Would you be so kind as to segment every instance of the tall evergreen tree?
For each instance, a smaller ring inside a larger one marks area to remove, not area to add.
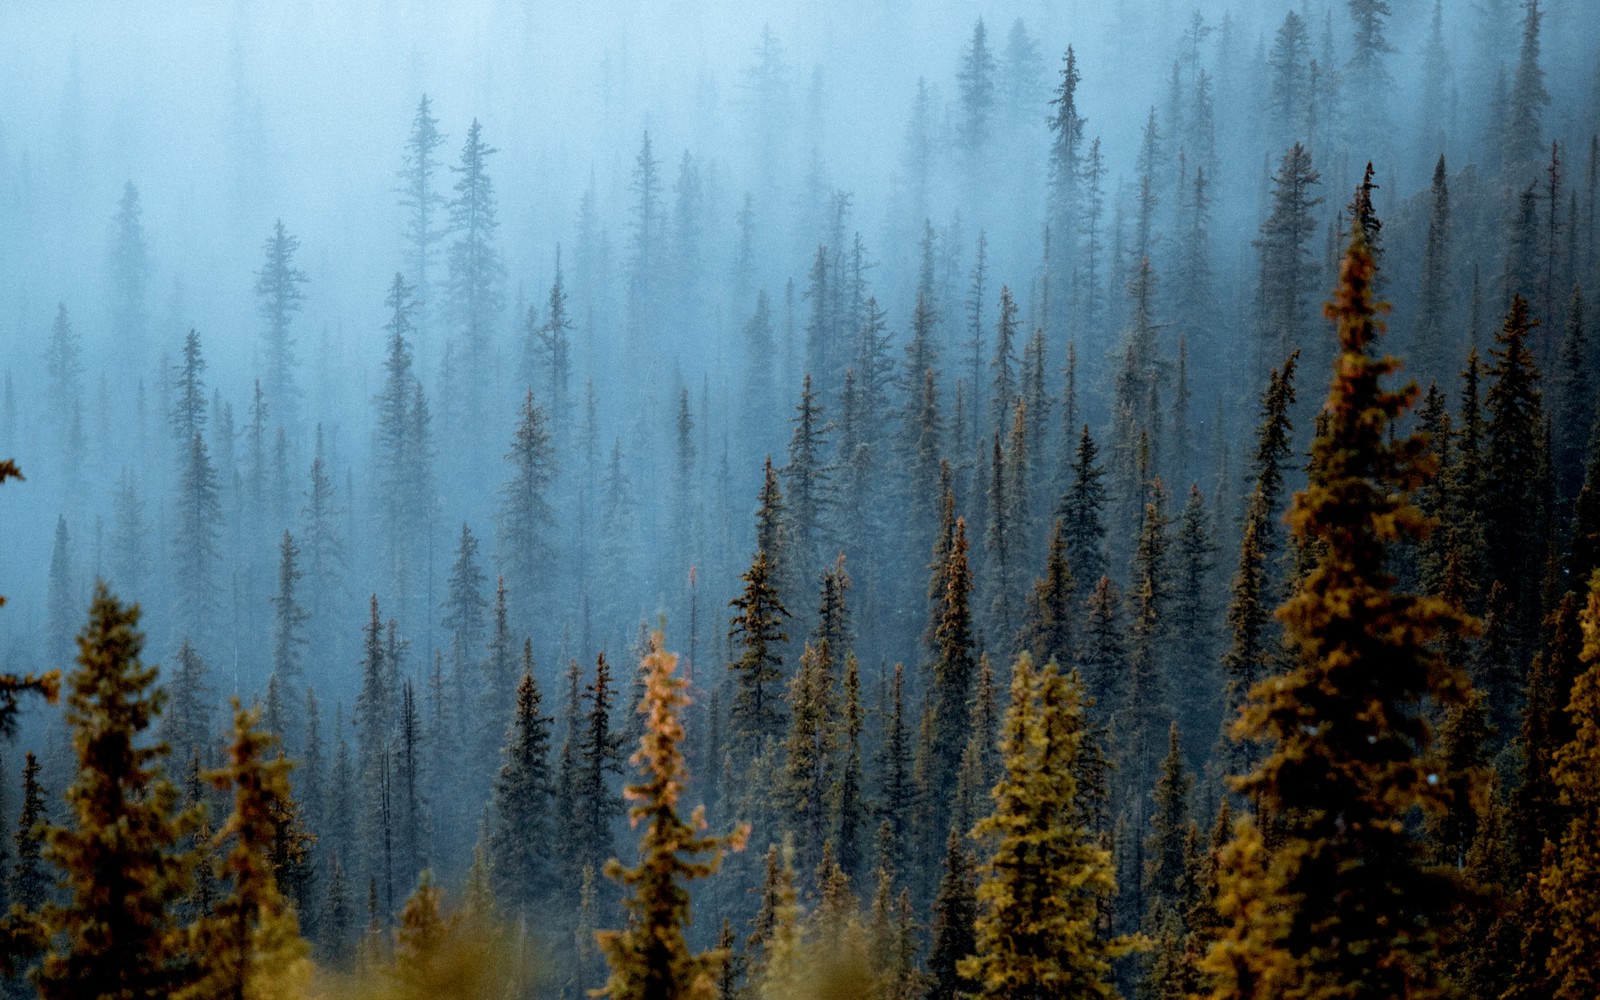
[[[527,913],[551,886],[547,847],[553,832],[550,797],[553,787],[549,764],[550,725],[554,718],[541,715],[542,697],[532,671],[526,669],[517,685],[515,713],[503,752],[503,761],[494,788],[495,820],[491,842],[493,875],[498,884],[495,896],[514,910]],[[525,655],[526,666],[531,667],[531,652]]]
[[[483,391],[488,382],[493,337],[502,307],[500,284],[504,270],[495,238],[498,225],[496,195],[487,169],[489,157],[498,151],[484,142],[481,124],[475,118],[469,127],[457,165],[450,168],[457,176],[449,206],[449,230],[455,237],[447,253],[449,315],[460,338],[455,356],[461,365],[459,390],[463,415],[470,429],[482,415]]]
[[[447,234],[447,229],[440,217],[447,207],[447,200],[437,186],[433,177],[440,162],[434,159],[434,152],[445,143],[445,137],[439,130],[429,97],[425,93],[419,100],[406,143],[401,170],[397,171],[399,203],[405,213],[403,236],[416,300],[419,334],[425,335],[428,326],[429,310],[433,303],[430,270],[437,256],[437,247]]]
[[[1415,398],[1415,386],[1392,392],[1380,384],[1399,364],[1371,353],[1381,325],[1371,294],[1374,260],[1357,225],[1327,315],[1337,324],[1340,352],[1313,451],[1311,486],[1297,496],[1289,521],[1303,549],[1315,542],[1316,562],[1279,613],[1293,646],[1289,673],[1255,689],[1235,732],[1270,744],[1271,752],[1235,789],[1257,802],[1272,837],[1266,846],[1249,820],[1236,828],[1228,887],[1232,924],[1213,945],[1206,961],[1218,997],[1271,994],[1332,995],[1374,991],[1387,995],[1436,996],[1438,970],[1431,954],[1449,901],[1448,879],[1424,865],[1404,818],[1439,801],[1442,792],[1429,782],[1427,698],[1455,702],[1467,686],[1463,674],[1442,659],[1431,640],[1443,629],[1465,627],[1457,612],[1440,599],[1395,592],[1386,560],[1390,540],[1420,535],[1425,522],[1409,496],[1433,470],[1422,437],[1390,431]]]
[[[973,955],[960,961],[958,970],[977,984],[979,997],[1118,996],[1110,975],[1113,961],[1131,950],[1135,943],[1125,938],[1104,938],[1099,931],[1104,909],[1114,889],[1109,853],[1097,845],[1076,804],[1075,767],[1084,737],[1084,695],[1075,673],[1063,676],[1053,663],[1037,669],[1024,652],[1013,667],[1010,706],[1002,729],[1001,750],[1006,772],[993,791],[993,813],[972,829],[987,859],[980,865]]]
[[[528,390],[520,409],[518,423],[505,458],[513,471],[501,489],[497,521],[497,547],[517,608],[518,621],[530,621],[536,595],[544,593],[551,548],[548,535],[554,525],[554,512],[549,495],[554,473],[555,456],[544,409],[535,403],[532,391]]]
[[[142,739],[166,701],[155,685],[158,668],[143,664],[138,606],[124,606],[102,586],[97,587],[88,622],[79,636],[78,669],[68,677],[67,715],[78,765],[77,777],[65,793],[70,813],[65,824],[49,827],[45,857],[63,872],[63,901],[47,903],[39,913],[46,950],[33,978],[41,998],[167,997],[193,980],[192,966],[180,944],[174,906],[186,891],[190,875],[180,845],[191,819],[178,813],[178,794],[159,766],[167,748]]]
[[[300,391],[293,372],[296,366],[295,341],[290,331],[294,314],[300,311],[305,295],[301,288],[309,279],[294,261],[300,246],[299,238],[289,235],[280,218],[275,223],[273,232],[264,245],[265,260],[256,275],[255,293],[259,301],[258,312],[263,321],[265,384],[266,401],[283,422],[293,425]]]
[[[1321,176],[1312,166],[1311,155],[1303,144],[1295,143],[1284,155],[1273,178],[1272,208],[1255,243],[1259,253],[1258,305],[1260,328],[1256,371],[1265,371],[1273,357],[1285,356],[1310,344],[1310,316],[1307,308],[1314,271],[1310,257],[1310,242],[1317,228],[1311,211],[1323,201],[1311,193]]]
[[[688,703],[685,680],[674,676],[677,658],[663,650],[658,632],[642,665],[646,678],[646,693],[639,710],[647,719],[640,746],[631,759],[644,780],[627,788],[632,825],[644,824],[637,867],[629,868],[612,859],[606,872],[632,891],[624,903],[632,919],[625,930],[600,932],[599,941],[612,970],[602,994],[615,1000],[652,1000],[664,997],[712,1000],[719,971],[729,957],[720,951],[693,954],[686,938],[691,919],[687,882],[714,874],[725,851],[743,850],[749,827],[741,827],[724,836],[706,836],[703,806],[684,818],[678,808],[686,780],[681,713]]]

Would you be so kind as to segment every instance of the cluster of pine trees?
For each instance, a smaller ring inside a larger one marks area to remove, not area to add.
[[[299,996],[930,997],[1594,997],[1600,990],[1600,666],[1600,351],[1588,328],[1600,282],[1600,103],[1545,84],[1546,22],[1592,30],[1582,14],[1496,0],[1469,14],[1410,0],[1425,44],[1403,66],[1388,0],[1296,5],[1251,43],[1252,20],[1187,18],[1126,164],[1093,132],[1076,48],[1052,72],[1023,20],[997,45],[981,20],[961,44],[951,91],[919,83],[877,250],[851,194],[830,181],[820,70],[806,136],[793,123],[789,53],[764,30],[743,83],[748,171],[728,171],[714,144],[665,161],[660,130],[642,132],[621,194],[592,181],[541,294],[526,296],[501,224],[491,126],[472,119],[453,159],[431,100],[417,103],[398,159],[399,269],[355,311],[375,336],[360,360],[306,320],[322,289],[290,224],[273,223],[249,285],[257,311],[245,377],[225,335],[148,317],[153,265],[138,188],[125,186],[111,226],[108,349],[89,348],[66,304],[4,390],[0,445],[29,475],[3,492],[51,513],[50,559],[3,615],[27,626],[0,643],[2,761],[5,990],[44,996]],[[1458,53],[1450,17],[1518,46]],[[1401,108],[1393,77],[1421,80],[1417,108]]]

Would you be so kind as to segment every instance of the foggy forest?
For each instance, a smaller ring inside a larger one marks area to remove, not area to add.
[[[1600,992],[1600,12],[1592,0],[766,0],[29,2],[0,4],[0,995],[19,998],[985,1000],[1596,1000]]]

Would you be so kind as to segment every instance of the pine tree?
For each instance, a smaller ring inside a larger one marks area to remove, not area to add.
[[[215,576],[219,559],[218,536],[222,521],[220,490],[204,439],[198,430],[188,442],[187,455],[182,463],[177,492],[173,544],[174,563],[173,570],[176,598],[172,614],[177,633],[194,637],[204,647],[206,638],[213,634],[216,595]]]
[[[1063,56],[1060,80],[1051,99],[1052,110],[1048,123],[1052,136],[1048,162],[1048,193],[1049,229],[1058,248],[1052,254],[1052,262],[1059,261],[1050,285],[1063,290],[1070,288],[1075,271],[1074,246],[1080,208],[1080,185],[1082,177],[1081,153],[1086,121],[1077,108],[1076,93],[1081,77],[1073,48],[1069,46]]]
[[[1543,106],[1550,103],[1551,98],[1544,84],[1544,72],[1540,64],[1541,45],[1540,34],[1543,19],[1538,0],[1527,0],[1516,68],[1506,106],[1507,117],[1503,127],[1504,148],[1499,151],[1507,168],[1514,169],[1532,164],[1537,159],[1542,148],[1542,132]]]
[[[434,174],[439,162],[433,158],[435,150],[444,144],[446,138],[439,132],[437,119],[432,114],[430,98],[424,93],[418,104],[406,144],[402,168],[397,172],[399,204],[405,210],[404,239],[416,299],[419,333],[425,333],[428,326],[429,307],[433,304],[432,289],[429,272],[437,254],[437,246],[448,232],[439,219],[439,213],[447,207],[447,201],[434,182]]]
[[[973,835],[984,845],[986,860],[980,865],[973,955],[957,964],[959,972],[977,983],[979,997],[1118,996],[1109,979],[1113,960],[1131,951],[1136,942],[1126,938],[1103,939],[1099,931],[1102,909],[1115,889],[1109,853],[1097,845],[1075,803],[1077,780],[1073,774],[1084,735],[1084,696],[1075,672],[1064,677],[1052,663],[1036,669],[1025,652],[1013,666],[1010,706],[1002,729],[1001,750],[1006,771],[993,793],[994,811],[974,828]]]
[[[301,631],[308,616],[296,597],[296,589],[303,575],[298,562],[300,551],[290,533],[286,529],[281,542],[277,592],[272,601],[274,616],[272,647],[273,676],[288,690],[298,690],[302,680],[301,650],[307,642]],[[297,751],[300,745],[297,739],[290,742]]]
[[[1592,580],[1582,621],[1584,670],[1573,684],[1569,706],[1571,738],[1555,752],[1553,778],[1569,817],[1554,853],[1554,863],[1546,866],[1539,879],[1539,895],[1550,914],[1554,944],[1546,964],[1554,986],[1551,995],[1566,1000],[1594,995],[1600,988],[1600,937],[1592,919],[1600,903],[1600,878],[1594,867],[1600,852],[1600,809],[1592,779],[1600,765],[1600,654],[1600,579]]]
[[[1072,465],[1072,482],[1061,498],[1057,513],[1063,524],[1068,565],[1075,580],[1097,580],[1105,573],[1104,534],[1103,514],[1107,496],[1103,467],[1097,463],[1098,450],[1086,424],[1082,428]]]
[[[455,560],[452,566],[444,615],[440,622],[450,635],[451,676],[456,704],[464,708],[469,704],[468,697],[470,664],[484,638],[488,603],[483,593],[486,577],[478,563],[479,543],[467,523],[463,522]]]
[[[285,423],[293,423],[299,391],[294,374],[296,363],[294,348],[295,341],[290,332],[293,315],[301,310],[305,295],[301,288],[308,280],[306,273],[295,265],[295,256],[300,247],[299,238],[289,235],[280,218],[275,223],[273,232],[264,245],[265,261],[256,275],[255,292],[259,300],[258,312],[264,323],[263,335],[265,347],[265,400]]]
[[[48,800],[40,779],[40,763],[32,750],[25,754],[22,801],[15,834],[15,858],[6,874],[5,893],[9,903],[27,913],[38,913],[49,899],[52,882],[43,868],[43,842],[49,823]]]
[[[1395,592],[1385,561],[1389,540],[1419,536],[1426,524],[1409,497],[1433,470],[1423,438],[1390,430],[1415,399],[1415,386],[1389,392],[1379,384],[1399,363],[1370,356],[1381,325],[1370,293],[1374,261],[1356,225],[1328,317],[1336,322],[1341,350],[1313,449],[1311,486],[1297,496],[1289,522],[1303,549],[1314,543],[1315,563],[1278,614],[1292,645],[1292,667],[1286,675],[1255,688],[1235,733],[1270,743],[1271,754],[1234,787],[1270,818],[1272,837],[1265,845],[1251,822],[1236,828],[1225,890],[1233,926],[1213,946],[1205,966],[1216,978],[1213,996],[1380,994],[1438,996],[1433,950],[1449,898],[1448,879],[1426,867],[1404,822],[1415,809],[1439,802],[1443,793],[1427,780],[1429,728],[1424,699],[1455,703],[1466,688],[1465,677],[1441,658],[1431,640],[1442,630],[1467,627],[1457,612],[1440,599]]]
[[[200,338],[196,330],[191,328],[185,338],[182,350],[182,360],[173,366],[171,375],[174,397],[168,418],[177,446],[181,449],[189,444],[196,433],[204,431],[207,418],[204,372],[207,366],[201,348]]]
[[[984,149],[990,137],[995,85],[994,76],[996,68],[994,59],[988,47],[986,29],[980,17],[974,27],[969,45],[963,55],[962,66],[958,77],[961,103],[961,116],[958,131],[960,145],[968,154],[975,154]]]
[[[516,616],[519,621],[531,621],[534,595],[544,593],[547,576],[545,571],[550,555],[549,533],[554,525],[554,512],[548,495],[554,475],[554,452],[543,408],[535,404],[532,391],[528,389],[519,413],[519,421],[505,458],[512,468],[511,476],[501,488],[499,509],[497,513],[497,544],[501,564],[505,567],[509,587],[517,602]]]
[[[504,760],[495,783],[494,796],[496,819],[491,843],[493,872],[498,900],[518,911],[527,913],[551,884],[545,845],[549,843],[553,827],[549,801],[553,786],[549,763],[550,725],[554,720],[541,714],[542,697],[531,670],[525,670],[517,687],[515,713],[502,755]],[[527,651],[524,659],[531,662],[531,651]]]
[[[833,691],[833,652],[827,640],[822,638],[815,646],[807,643],[788,691],[789,729],[784,744],[784,769],[781,796],[787,823],[804,849],[799,862],[805,872],[817,867],[824,841],[828,840],[827,775],[834,770],[836,757],[834,725],[838,714]]]
[[[139,191],[132,181],[126,181],[112,223],[112,244],[109,256],[109,273],[114,341],[119,347],[120,360],[131,372],[142,365],[146,329],[147,287],[150,269]]]
[[[939,604],[939,621],[936,633],[938,653],[932,667],[930,719],[932,743],[925,789],[929,792],[930,823],[928,829],[933,836],[949,827],[950,801],[965,744],[968,705],[978,667],[971,604],[973,581],[969,565],[965,520],[957,519],[944,571],[945,589]]]
[[[1481,489],[1485,525],[1485,559],[1489,581],[1498,581],[1506,587],[1515,611],[1513,622],[1519,642],[1531,642],[1537,615],[1537,587],[1542,568],[1545,538],[1541,486],[1527,468],[1543,451],[1544,417],[1538,370],[1526,338],[1537,323],[1531,318],[1527,302],[1519,295],[1514,297],[1498,335],[1486,404],[1489,417],[1485,431],[1485,473]]]
[[[293,807],[286,762],[280,754],[276,760],[266,759],[276,740],[260,726],[260,711],[242,709],[234,698],[233,736],[226,766],[205,775],[216,790],[233,793],[233,810],[215,837],[218,842],[231,839],[231,846],[223,857],[219,872],[231,883],[228,894],[190,930],[192,946],[201,959],[198,981],[175,996],[203,1000],[250,996],[282,988],[305,975],[306,944],[301,938],[293,904],[281,891],[273,862],[274,846],[282,837],[281,817]]]
[[[462,359],[460,395],[463,417],[472,428],[481,415],[483,388],[487,380],[491,341],[501,308],[500,280],[504,272],[495,238],[498,227],[496,198],[486,162],[497,151],[483,140],[481,123],[473,119],[460,154],[459,164],[450,168],[458,176],[453,188],[456,196],[449,203],[449,231],[456,236],[447,253],[449,312],[460,338],[457,356]]]
[[[851,881],[857,881],[865,869],[863,841],[867,807],[863,762],[862,734],[864,723],[860,694],[860,674],[858,661],[853,652],[846,654],[842,687],[843,693],[842,715],[835,728],[834,736],[840,761],[837,777],[832,782],[829,792],[833,815],[830,826],[840,868]]]
[[[904,667],[896,662],[893,671],[890,700],[881,741],[880,761],[878,769],[880,789],[879,808],[882,817],[878,835],[878,869],[890,879],[900,879],[906,875],[906,851],[912,820],[918,809],[918,791],[913,777],[910,739],[905,720],[904,689]]]
[[[1077,614],[1075,600],[1076,584],[1068,562],[1063,522],[1058,518],[1052,532],[1043,575],[1036,579],[1030,595],[1021,633],[1017,641],[1018,649],[1027,649],[1038,663],[1067,663],[1074,651],[1073,624]]]
[[[48,904],[38,913],[47,947],[33,980],[42,998],[125,997],[165,998],[184,987],[194,976],[174,920],[174,907],[189,885],[189,871],[179,846],[192,820],[177,813],[177,791],[159,769],[166,747],[141,743],[166,699],[154,686],[158,668],[142,664],[138,606],[124,606],[101,585],[96,588],[88,623],[79,636],[79,669],[68,677],[67,714],[78,764],[77,777],[66,792],[69,814],[66,824],[48,827],[44,857],[63,872],[64,902]]]
[[[1276,32],[1268,61],[1270,76],[1267,102],[1273,128],[1272,135],[1279,145],[1289,141],[1299,131],[1307,101],[1307,69],[1310,58],[1310,41],[1304,18],[1291,8]]]
[[[971,860],[957,830],[952,829],[949,834],[944,864],[934,905],[928,966],[932,984],[926,996],[931,1000],[954,1000],[977,992],[978,983],[960,974],[960,963],[975,952],[974,928],[977,912]]]
[[[1420,380],[1440,379],[1449,371],[1450,347],[1454,339],[1448,334],[1449,314],[1451,247],[1451,211],[1447,172],[1444,155],[1440,154],[1432,179],[1431,202],[1416,309],[1417,318],[1412,337],[1411,355]]]
[[[570,417],[570,397],[569,386],[572,374],[572,345],[570,333],[573,325],[567,313],[567,294],[564,286],[558,245],[554,275],[547,302],[547,320],[534,328],[533,334],[536,340],[550,403],[551,422],[558,436],[566,431]],[[530,320],[533,314],[530,307]]]
[[[1272,209],[1255,242],[1260,261],[1258,291],[1261,336],[1257,348],[1257,371],[1265,370],[1270,358],[1284,356],[1309,344],[1310,318],[1307,307],[1313,270],[1310,258],[1310,241],[1317,229],[1311,212],[1323,199],[1311,195],[1312,188],[1320,182],[1320,174],[1313,168],[1310,154],[1302,144],[1296,142],[1284,155],[1273,178]]]
[[[692,998],[710,1000],[716,995],[714,984],[727,955],[719,951],[692,954],[686,936],[691,921],[688,882],[714,874],[725,851],[743,849],[749,827],[742,827],[725,836],[706,836],[702,806],[685,819],[678,810],[686,772],[681,746],[685,736],[678,716],[688,704],[684,681],[674,676],[677,657],[663,650],[658,632],[642,665],[647,679],[646,694],[639,710],[647,719],[644,735],[630,762],[641,770],[642,782],[628,786],[627,797],[631,800],[630,821],[636,828],[643,822],[638,865],[629,869],[612,859],[606,873],[632,891],[624,903],[632,919],[626,930],[600,932],[598,939],[612,972],[600,995],[619,1000],[653,1000],[657,998]]]
[[[590,706],[582,721],[583,725],[578,747],[578,770],[575,790],[577,853],[583,864],[597,868],[611,852],[611,823],[621,804],[612,788],[610,776],[622,774],[622,736],[612,730],[611,717],[615,695],[608,663],[603,654],[597,657],[595,676],[583,693]]]
[[[794,562],[783,571],[788,575],[786,580],[802,585],[813,578],[821,562],[827,493],[828,474],[823,459],[826,437],[822,406],[809,374],[804,379],[800,402],[796,406],[787,464],[782,471],[787,492],[786,553]]]
[[[782,621],[790,615],[784,608],[773,585],[771,564],[764,549],[758,549],[750,568],[741,578],[745,584],[742,594],[728,603],[736,612],[730,619],[728,636],[730,643],[737,641],[741,649],[738,659],[729,665],[735,676],[735,693],[730,715],[731,738],[744,760],[751,760],[769,738],[778,738],[783,723],[780,695],[776,689],[783,679],[783,645],[789,640]]]

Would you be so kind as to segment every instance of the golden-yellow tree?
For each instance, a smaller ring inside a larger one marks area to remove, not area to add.
[[[308,946],[300,936],[297,917],[278,885],[272,857],[285,815],[293,814],[288,761],[271,753],[277,738],[261,728],[260,708],[244,709],[235,698],[233,734],[226,765],[205,775],[215,789],[233,794],[233,810],[213,841],[217,844],[231,842],[220,863],[220,874],[230,886],[228,894],[190,929],[201,972],[197,982],[177,996],[184,1000],[239,1000],[270,995],[308,972]]]
[[[1128,937],[1105,938],[1100,932],[1103,910],[1115,892],[1112,862],[1077,805],[1076,761],[1084,738],[1084,692],[1076,671],[1063,676],[1054,661],[1036,669],[1028,652],[1022,652],[1013,667],[1010,704],[1000,736],[1004,773],[992,792],[993,812],[975,825],[971,835],[985,847],[985,861],[980,867],[973,954],[958,963],[959,975],[978,984],[977,996],[991,1000],[1043,1000],[1047,998],[1113,998],[1119,995],[1111,980],[1112,961],[1143,943]]]
[[[1427,866],[1415,822],[1422,810],[1442,806],[1445,793],[1429,754],[1428,700],[1455,704],[1468,689],[1463,672],[1441,657],[1436,640],[1442,633],[1471,628],[1458,611],[1440,598],[1397,592],[1390,570],[1392,546],[1424,535],[1428,525],[1410,496],[1436,470],[1422,437],[1395,426],[1417,396],[1414,384],[1392,391],[1381,383],[1399,367],[1393,358],[1372,356],[1384,307],[1373,302],[1374,255],[1359,227],[1354,227],[1334,300],[1324,312],[1337,326],[1339,350],[1313,448],[1310,486],[1297,495],[1288,520],[1300,550],[1314,554],[1314,562],[1278,613],[1290,647],[1290,670],[1257,684],[1233,729],[1234,738],[1259,740],[1270,753],[1234,787],[1264,814],[1241,823],[1225,856],[1219,910],[1232,919],[1206,960],[1215,999],[1403,997],[1416,1000],[1440,995],[1437,938],[1451,903],[1451,879]]]
[[[1560,1000],[1586,1000],[1600,996],[1600,788],[1596,788],[1600,770],[1600,573],[1590,583],[1587,604],[1582,616],[1584,670],[1573,685],[1568,709],[1574,730],[1573,739],[1556,752],[1554,776],[1562,806],[1569,810],[1569,819],[1552,861],[1541,874],[1539,887],[1555,942],[1547,961],[1552,995]]]
[[[685,934],[691,920],[689,882],[715,873],[725,850],[742,850],[749,830],[743,826],[724,836],[707,836],[703,807],[697,807],[686,820],[678,810],[687,775],[682,747],[685,736],[679,716],[690,701],[684,690],[688,683],[675,675],[677,656],[664,651],[660,632],[651,637],[651,651],[640,664],[645,687],[639,710],[644,717],[644,730],[631,763],[641,771],[642,781],[627,787],[632,827],[645,826],[640,841],[640,864],[627,869],[614,859],[607,864],[607,874],[632,891],[624,903],[630,917],[626,929],[602,931],[596,936],[610,966],[610,977],[599,994],[618,1000],[709,1000],[716,995],[718,973],[727,956],[719,951],[692,953]]]

